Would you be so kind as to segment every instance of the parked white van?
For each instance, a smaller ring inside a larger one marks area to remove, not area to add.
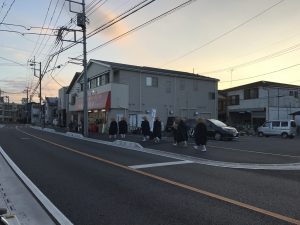
[[[273,121],[268,121],[258,128],[258,134],[260,137],[265,136],[281,135],[283,138],[287,138],[288,137],[292,138],[296,135],[297,129],[296,124],[294,120],[275,120]]]

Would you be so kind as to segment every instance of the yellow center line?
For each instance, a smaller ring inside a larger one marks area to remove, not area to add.
[[[142,171],[128,167],[128,166],[124,165],[108,160],[86,153],[77,150],[69,147],[64,146],[28,133],[17,128],[17,130],[23,133],[35,138],[53,145],[70,151],[86,157],[91,158],[104,163],[112,165],[116,167],[120,168],[139,174],[143,175],[162,182],[194,192],[199,193],[208,197],[224,202],[259,213],[268,216],[282,220],[293,224],[300,225],[300,220],[289,217],[270,211],[260,208],[241,202],[232,199],[219,195],[203,190],[184,184],[174,181],[158,176]]]

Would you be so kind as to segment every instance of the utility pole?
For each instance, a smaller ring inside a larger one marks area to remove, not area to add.
[[[36,62],[35,60],[35,56],[33,61],[30,61],[30,66],[33,66],[34,74],[34,76],[38,78],[39,80],[39,96],[40,112],[40,123],[42,126],[42,91],[41,87],[42,83],[42,77],[41,66],[41,62]],[[36,73],[37,68],[36,70],[35,65],[38,64],[39,66],[38,71],[39,69],[39,73],[37,76]]]
[[[26,93],[26,122],[28,125],[29,121],[29,87],[26,87],[26,91],[25,89]]]
[[[84,136],[88,137],[88,109],[87,90],[87,60],[86,41],[86,19],[85,4],[85,0],[82,0],[82,5],[83,9],[82,11],[83,23],[84,25],[82,26],[83,34],[83,58],[84,76],[84,110],[83,108],[84,114]]]
[[[87,22],[85,4],[85,0],[82,0],[82,2],[77,2],[73,0],[65,0],[69,2],[69,10],[74,13],[77,13],[77,26],[81,27],[81,30],[76,30],[64,28],[61,28],[61,32],[62,30],[73,31],[74,33],[74,40],[62,40],[62,35],[60,31],[60,39],[63,41],[75,42],[78,43],[76,39],[76,33],[77,31],[82,32],[83,56],[83,76],[84,80],[83,89],[83,134],[86,138],[88,135],[88,101],[87,92],[88,88],[87,71],[87,53],[86,32],[86,24]],[[82,11],[80,12],[72,11],[71,4],[72,3],[77,4],[82,6]]]

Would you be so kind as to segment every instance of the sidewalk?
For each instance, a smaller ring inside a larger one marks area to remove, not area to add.
[[[7,208],[7,213],[5,216],[10,225],[31,225],[36,224],[51,225],[55,224],[48,214],[46,212],[31,193],[20,180],[9,165],[1,153],[0,156],[0,208]]]

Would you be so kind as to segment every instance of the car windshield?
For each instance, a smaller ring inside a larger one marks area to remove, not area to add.
[[[224,123],[218,120],[212,119],[210,119],[208,120],[217,126],[221,127],[225,127],[228,126]]]

